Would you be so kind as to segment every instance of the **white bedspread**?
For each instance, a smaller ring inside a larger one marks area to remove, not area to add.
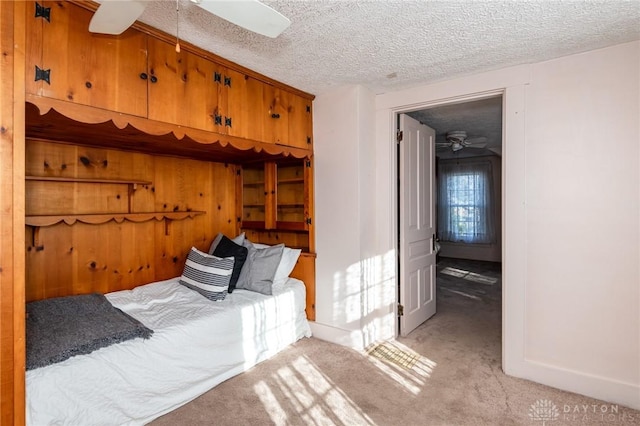
[[[54,425],[139,425],[144,424],[190,401],[220,383],[267,359],[302,337],[312,335],[305,314],[305,289],[302,282],[291,278],[285,283],[274,285],[273,296],[237,289],[223,301],[213,302],[179,284],[176,279],[145,285],[132,290],[111,293],[106,296],[112,304],[139,320],[155,332],[149,340],[136,339],[107,347],[87,355],[77,356],[60,363],[27,372],[27,424],[35,426]]]

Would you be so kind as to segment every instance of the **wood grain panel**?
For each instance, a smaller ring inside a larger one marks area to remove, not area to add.
[[[25,30],[27,6],[26,2],[0,2],[0,48],[2,52],[0,59],[0,123],[2,130],[0,134],[0,423],[8,425],[22,425],[25,421],[25,390],[24,265],[25,260],[24,249],[24,134],[25,111],[23,107],[25,98]]]
[[[25,85],[26,93],[37,95],[41,94],[43,82],[43,80],[35,80],[35,72],[36,66],[42,69],[42,33],[44,22],[44,18],[35,18],[36,1],[26,2],[29,19],[26,31],[26,50]]]
[[[301,253],[301,254],[295,267],[291,274],[292,277],[299,279],[305,282],[306,292],[306,309],[307,319],[311,321],[315,321],[316,310],[315,299],[315,265],[316,253]]]
[[[305,149],[312,149],[312,114],[311,110],[312,102],[304,97],[290,93],[288,94],[289,102],[288,112],[289,116],[288,123],[288,145],[298,147]]]
[[[146,46],[147,35],[131,28],[118,36],[94,34],[87,31],[92,13],[65,1],[44,1],[42,6],[51,8],[51,19],[42,23],[42,59],[40,67],[51,70],[50,80],[52,84],[42,84],[38,93],[40,95],[81,104],[94,106],[120,112],[147,117],[147,80],[141,79],[140,74],[146,72],[147,55]]]
[[[265,128],[263,141],[283,145],[289,145],[289,94],[280,88],[268,85],[264,85],[263,90],[263,105],[267,112],[264,124]]]
[[[156,120],[221,133],[226,133],[222,109],[220,105],[224,98],[224,68],[214,63],[187,51],[175,52],[175,44],[170,44],[150,37],[148,42],[149,62],[149,119]],[[215,116],[220,116],[220,123],[216,124]],[[219,81],[214,80],[216,75],[220,77]]]
[[[265,134],[265,124],[268,118],[268,112],[262,101],[265,84],[257,79],[230,69],[226,69],[225,73],[231,80],[231,85],[226,91],[226,101],[224,104],[224,115],[232,118],[233,125],[226,130],[228,134],[234,136],[261,141],[266,141]]]
[[[63,175],[96,180],[77,183],[29,180],[27,184],[27,214],[86,213],[97,210],[127,210],[127,184],[100,183],[100,179],[148,181],[150,185],[139,185],[131,197],[135,212],[205,211],[205,214],[178,220],[152,220],[144,222],[109,222],[95,225],[78,222],[72,225],[61,223],[52,226],[26,227],[27,271],[27,301],[97,291],[102,293],[135,287],[139,285],[180,275],[189,249],[193,246],[206,251],[217,232],[233,234],[237,226],[236,180],[238,166],[173,157],[166,157],[34,140],[28,140],[26,168],[31,176]]]

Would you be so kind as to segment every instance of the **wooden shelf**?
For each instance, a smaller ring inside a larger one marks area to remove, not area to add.
[[[301,178],[290,178],[278,179],[277,183],[280,184],[303,184],[304,182],[304,178],[300,177]]]
[[[278,203],[277,206],[279,208],[304,208],[304,203]]]
[[[26,176],[24,180],[33,181],[65,182],[68,183],[90,183],[113,184],[141,185],[150,185],[153,183],[150,181],[134,180],[115,180],[109,179],[87,178],[54,177],[52,176]]]
[[[122,184],[128,186],[128,205],[127,214],[132,214],[133,204],[133,196],[139,184],[145,186],[153,184],[149,181],[135,180],[116,180],[112,179],[90,178],[57,177],[51,176],[25,176],[25,181],[42,181],[51,182],[74,183],[86,183],[109,184]]]
[[[155,219],[159,221],[164,220],[183,220],[207,213],[203,211],[177,211],[175,212],[155,212],[133,213],[110,213],[88,214],[54,215],[40,215],[26,216],[25,221],[26,225],[38,227],[43,226],[51,226],[63,222],[71,226],[77,222],[88,224],[103,224],[113,220],[117,223],[121,223],[127,221],[138,223],[144,222]]]

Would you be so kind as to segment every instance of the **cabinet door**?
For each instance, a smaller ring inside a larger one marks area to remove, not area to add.
[[[242,194],[243,204],[242,227],[257,229],[266,229],[266,215],[265,211],[267,198],[267,184],[265,178],[265,168],[262,164],[256,167],[245,167],[242,172],[243,180],[242,188],[244,193]]]
[[[262,117],[266,120],[265,125],[265,141],[271,143],[296,147],[306,149],[311,149],[312,137],[311,101],[295,94],[269,85],[264,85],[264,107],[267,113]]]
[[[44,81],[41,76],[36,79],[36,70],[42,68],[42,33],[45,20],[44,16],[39,16],[35,19],[37,7],[39,9],[38,16],[44,13],[41,8],[42,6],[36,2],[31,2],[27,4],[26,35],[25,70],[25,90],[27,94],[41,95],[42,87]]]
[[[289,145],[289,136],[288,131],[289,127],[289,93],[281,89],[265,84],[263,87],[264,92],[263,101],[263,106],[266,110],[266,115],[263,115],[265,132],[264,137],[265,142],[285,145]]]
[[[224,68],[213,62],[187,51],[176,52],[175,45],[153,38],[149,38],[149,119],[220,133],[225,133],[225,121],[224,112],[221,104],[224,97]]]
[[[303,230],[307,229],[307,210],[306,206],[307,194],[306,174],[305,169],[308,163],[301,161],[294,164],[282,164],[277,166],[276,173],[276,229],[299,230]]]
[[[288,145],[305,149],[312,150],[312,121],[311,100],[293,94],[289,94],[289,111],[288,125],[289,123]]]
[[[229,83],[226,87],[226,100],[224,116],[231,118],[231,125],[226,130],[229,135],[260,141],[265,141],[265,123],[267,114],[263,104],[263,97],[265,84],[254,78],[232,70],[226,69],[225,76],[229,79]]]
[[[50,8],[50,22],[38,17],[36,25],[42,25],[42,30],[28,31],[33,46],[42,46],[41,62],[28,69],[27,81],[34,79],[36,65],[45,70],[50,70],[49,83],[40,81],[35,86],[29,85],[28,92],[38,95],[145,117],[147,113],[147,83],[140,75],[146,71],[146,35],[131,28],[118,36],[113,36],[89,33],[88,28],[92,13],[68,2],[56,1],[46,1],[41,3],[43,7]],[[30,51],[29,58],[38,57],[28,48]]]

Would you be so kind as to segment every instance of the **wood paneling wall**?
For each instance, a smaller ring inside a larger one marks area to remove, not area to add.
[[[131,212],[136,213],[149,212],[204,211],[205,214],[181,220],[152,220],[141,223],[111,221],[98,225],[79,223],[68,225],[64,222],[45,227],[26,227],[26,301],[72,294],[82,294],[97,291],[103,294],[181,275],[187,253],[192,246],[207,251],[212,240],[219,231],[231,236],[237,233],[236,183],[238,166],[173,157],[167,157],[35,140],[26,140],[26,175],[33,176],[149,181],[149,185],[138,185],[131,198]],[[128,184],[36,181],[26,180],[26,215],[110,213],[123,213],[129,211]]]
[[[0,47],[2,54],[0,58],[0,340],[1,344],[0,357],[0,425],[19,425],[25,423],[25,384],[24,273],[24,170],[24,113],[25,91],[24,74],[26,2],[0,2]]]

